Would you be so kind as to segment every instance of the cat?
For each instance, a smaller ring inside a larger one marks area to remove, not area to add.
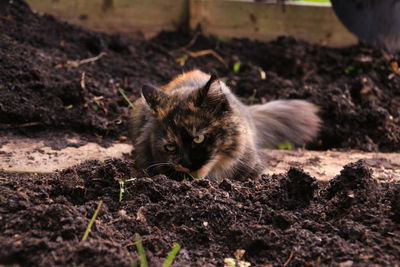
[[[224,82],[220,81],[215,75],[209,75],[197,69],[178,76],[167,84],[159,88],[145,85],[142,89],[142,97],[134,102],[130,115],[129,130],[134,149],[135,160],[136,166],[150,174],[164,173],[171,176],[184,174],[184,176],[196,178],[204,177],[220,179],[244,179],[256,177],[265,168],[261,148],[272,148],[283,142],[288,141],[296,145],[302,145],[316,137],[319,131],[321,120],[317,114],[318,110],[313,104],[302,100],[278,100],[267,103],[247,106],[240,101],[231,91]]]

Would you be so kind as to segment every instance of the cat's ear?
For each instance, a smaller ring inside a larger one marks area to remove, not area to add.
[[[210,91],[211,86],[214,82],[218,80],[217,76],[214,74],[212,74],[209,80],[204,87],[200,88],[194,92],[194,101],[196,106],[200,106],[206,101]]]
[[[191,98],[194,103],[196,107],[203,107],[207,108],[211,112],[223,112],[229,110],[229,103],[227,98],[220,85],[219,84],[218,79],[216,75],[211,75],[209,80],[204,87],[198,89],[192,93]],[[214,85],[214,83],[218,83]]]
[[[168,95],[163,91],[157,88],[148,85],[144,85],[142,89],[142,95],[149,107],[156,112],[160,106],[163,101],[168,98]]]

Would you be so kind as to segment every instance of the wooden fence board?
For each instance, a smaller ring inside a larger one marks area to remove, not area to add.
[[[144,33],[145,37],[150,37],[156,34],[162,30],[173,30],[178,26],[187,23],[188,8],[188,4],[187,0],[55,0],[27,0],[33,9],[38,11],[52,14],[62,19],[71,23],[81,25],[90,29],[114,33],[134,34],[140,31]]]
[[[222,37],[246,37],[266,41],[274,39],[278,36],[283,35],[288,35],[315,43],[324,44],[330,46],[344,46],[356,43],[357,39],[340,22],[329,5],[298,5],[288,4],[284,6],[275,4],[270,4],[259,2],[241,1],[190,0],[190,25],[193,28],[200,24],[204,32],[208,34],[213,34]]]
[[[354,44],[357,40],[339,21],[331,8],[327,5],[310,5],[288,4],[284,6],[276,4],[240,0],[27,0],[35,10],[52,14],[71,23],[78,24],[93,30],[122,33],[132,35],[141,31],[145,37],[150,37],[162,30],[173,30],[182,25],[189,25],[193,28],[200,24],[206,34],[213,34],[222,37],[244,37],[266,41],[274,39],[281,35],[290,35],[307,41],[336,47]]]

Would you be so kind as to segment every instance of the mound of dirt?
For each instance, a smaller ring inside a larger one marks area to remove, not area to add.
[[[131,163],[120,160],[111,160],[103,162],[92,161],[51,175],[1,175],[0,194],[0,264],[66,266],[77,265],[128,266],[137,259],[134,236],[140,234],[151,266],[159,266],[175,241],[183,246],[176,259],[176,266],[221,266],[225,258],[232,258],[238,249],[246,250],[243,259],[255,266],[307,266],[316,265],[345,266],[340,264],[363,266],[375,264],[389,266],[399,264],[400,243],[399,206],[399,184],[379,184],[371,178],[371,173],[361,161],[345,166],[341,174],[325,185],[319,185],[315,179],[299,169],[291,169],[287,174],[267,176],[251,181],[215,181],[199,180],[178,182],[163,176],[138,178],[124,183],[122,193],[119,182],[134,177],[136,172]],[[86,242],[80,240],[100,200],[105,201]]]
[[[301,98],[310,100],[320,107],[324,123],[320,138],[308,147],[313,149],[350,148],[371,151],[400,151],[400,78],[387,69],[387,63],[379,52],[361,45],[342,49],[334,49],[311,44],[288,37],[279,38],[275,41],[266,43],[241,39],[226,40],[183,32],[165,32],[150,40],[132,40],[119,35],[111,35],[89,31],[60,21],[51,16],[34,14],[22,0],[15,0],[2,3],[0,22],[0,89],[3,95],[0,99],[0,128],[30,134],[35,131],[45,129],[74,131],[78,133],[113,137],[126,135],[126,112],[128,105],[119,91],[121,87],[132,100],[138,97],[142,84],[162,84],[183,71],[199,68],[207,72],[216,72],[221,77],[225,77],[232,88],[246,103],[258,103],[280,98]],[[212,49],[220,58],[212,55],[198,56],[193,52]]]

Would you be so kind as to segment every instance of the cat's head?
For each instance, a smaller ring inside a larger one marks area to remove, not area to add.
[[[235,150],[237,146],[234,136],[237,135],[237,121],[233,120],[233,112],[227,97],[222,90],[220,83],[215,76],[212,76],[205,86],[191,91],[188,93],[183,93],[188,90],[180,89],[176,92],[168,93],[157,88],[146,86],[142,89],[142,95],[153,114],[155,121],[155,131],[153,132],[152,149],[159,162],[171,165],[177,171],[187,173],[195,177],[205,177],[217,160],[224,154],[227,156]]]

